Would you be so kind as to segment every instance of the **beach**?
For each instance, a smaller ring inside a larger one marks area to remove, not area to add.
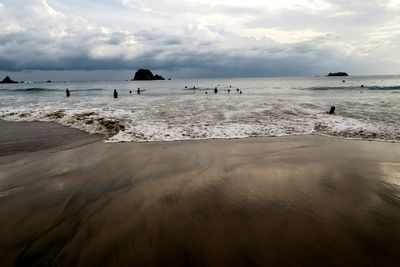
[[[0,266],[398,266],[400,259],[400,143],[351,140],[313,135],[232,139],[138,143],[105,143],[100,136],[88,134],[52,123],[16,123],[0,122],[1,130],[0,149]]]
[[[89,135],[81,131],[62,126],[56,123],[36,122],[13,122],[0,120],[0,157],[17,155],[21,153],[34,152],[45,150],[64,149],[77,147],[86,144],[104,139],[102,135]]]

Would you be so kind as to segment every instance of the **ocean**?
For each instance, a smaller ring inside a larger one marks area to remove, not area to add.
[[[352,76],[350,77],[331,77],[207,79],[152,81],[141,82],[133,81],[61,82],[44,83],[0,84],[0,119],[12,121],[48,121],[55,122],[91,133],[101,133],[107,136],[106,142],[142,142],[226,138],[243,138],[253,136],[278,136],[316,134],[346,138],[395,142],[400,142],[400,76]],[[326,114],[331,106],[336,106],[335,115]],[[64,93],[67,87],[71,92],[71,97],[67,98]],[[120,93],[118,99],[113,98],[114,88]],[[218,94],[214,93],[214,87],[218,87]],[[140,95],[137,94],[137,88],[141,89]]]

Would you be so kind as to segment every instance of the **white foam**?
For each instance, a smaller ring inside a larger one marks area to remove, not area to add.
[[[286,91],[283,94],[274,89],[274,94],[264,95],[256,94],[240,95],[235,93],[214,95],[196,94],[160,95],[134,97],[125,96],[115,100],[103,95],[65,99],[59,96],[39,97],[33,99],[22,95],[0,98],[0,117],[7,120],[18,121],[53,121],[91,133],[113,134],[122,126],[124,130],[108,138],[106,142],[136,142],[228,138],[243,138],[251,136],[273,136],[296,135],[315,133],[350,138],[358,138],[372,140],[400,141],[400,130],[397,124],[400,119],[399,96],[395,95],[389,98],[383,93],[364,94],[362,99],[356,92],[340,94],[328,92]],[[331,115],[324,113],[332,103],[336,104],[337,115]]]

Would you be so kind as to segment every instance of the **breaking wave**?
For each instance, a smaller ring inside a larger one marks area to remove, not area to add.
[[[201,115],[193,116],[181,110],[170,111],[162,110],[155,110],[145,118],[142,112],[135,112],[123,110],[114,110],[90,109],[76,110],[66,109],[42,110],[10,112],[0,112],[0,118],[15,121],[44,121],[55,122],[91,133],[101,133],[106,137],[108,142],[132,142],[167,141],[204,139],[219,139],[240,138],[262,136],[279,136],[313,134],[318,134],[348,138],[400,142],[400,130],[397,126],[395,118],[392,122],[383,123],[378,121],[366,120],[337,115],[331,116],[322,111],[317,113],[308,111],[300,106],[296,107],[276,109],[277,105],[270,109],[262,109],[245,112],[235,112],[232,107],[223,111],[217,110]]]
[[[55,89],[43,88],[39,88],[33,87],[35,88],[22,88],[12,89],[4,88],[0,89],[0,91],[5,92],[47,92],[58,91],[62,91],[59,89]]]
[[[0,92],[6,92],[25,93],[45,92],[60,92],[66,90],[63,88],[64,89],[58,88],[47,88],[33,87],[31,88],[0,88]],[[71,92],[75,91],[84,92],[91,92],[102,91],[105,89],[99,88],[94,88],[90,89],[86,89],[70,90]]]
[[[340,86],[342,87],[337,86],[335,87],[312,87],[301,89],[304,90],[318,91],[337,90],[358,90],[356,91],[363,90],[367,90],[386,91],[391,91],[400,90],[400,86],[363,86],[365,87],[357,86]]]
[[[161,83],[101,82],[67,84],[72,93],[70,98],[65,98],[62,92],[67,85],[44,85],[39,88],[21,88],[18,84],[0,90],[0,119],[15,121],[42,121],[55,122],[91,133],[102,133],[108,142],[139,142],[251,137],[256,136],[277,136],[317,134],[347,138],[400,142],[400,93],[399,79],[393,80],[391,86],[366,86],[367,81],[361,81],[365,86],[361,95],[359,86],[334,86],[339,82],[335,80],[293,79],[284,80],[278,79],[207,80],[201,82],[186,80]],[[326,113],[333,104],[336,108],[336,115],[330,115]],[[111,97],[115,87],[120,94],[118,100]],[[219,90],[218,94],[210,93],[205,95],[205,91],[213,91],[216,86]],[[142,93],[138,95],[134,90],[139,87]],[[5,89],[15,93],[1,94]],[[43,92],[39,95],[31,95],[32,92]],[[239,87],[243,94],[235,92]]]

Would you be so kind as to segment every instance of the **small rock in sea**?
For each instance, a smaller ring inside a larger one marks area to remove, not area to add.
[[[13,80],[8,76],[6,76],[0,83],[18,83],[18,82]]]
[[[331,77],[334,76],[332,77],[337,76],[350,76],[345,72],[338,72],[334,73],[330,73],[326,76]]]

